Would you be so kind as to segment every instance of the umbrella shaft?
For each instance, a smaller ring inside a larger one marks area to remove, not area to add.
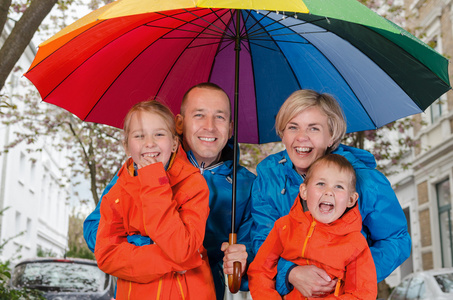
[[[232,205],[231,228],[231,233],[234,234],[235,232],[236,200],[237,178],[237,164],[239,163],[238,154],[238,108],[239,86],[239,72],[240,42],[240,10],[236,10],[236,35],[235,58],[235,81],[234,104],[234,137],[233,168],[233,173],[232,196]]]

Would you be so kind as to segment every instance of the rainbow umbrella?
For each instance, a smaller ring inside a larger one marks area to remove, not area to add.
[[[121,127],[124,116],[134,103],[156,96],[165,99],[174,113],[178,113],[182,96],[188,88],[198,83],[208,81],[220,85],[229,95],[233,102],[235,127],[235,151],[238,142],[265,143],[279,140],[273,128],[275,116],[284,100],[295,90],[307,88],[332,94],[339,102],[345,113],[349,132],[374,129],[406,116],[422,112],[441,95],[450,89],[447,59],[403,29],[370,10],[355,0],[256,0],[252,1],[226,0],[175,0],[171,1],[149,0],[118,0],[85,16],[40,45],[35,59],[25,75],[38,89],[44,101],[57,105],[73,113],[83,120]],[[235,194],[233,191],[231,231],[235,233]],[[237,184],[233,178],[233,190]]]

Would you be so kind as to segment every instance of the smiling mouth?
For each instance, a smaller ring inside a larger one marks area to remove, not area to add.
[[[331,203],[326,202],[322,202],[319,204],[319,208],[322,213],[328,213],[332,211],[334,209],[334,205]]]
[[[212,138],[206,137],[200,137],[198,138],[202,141],[209,142],[213,142],[217,140],[217,138],[211,137]]]
[[[312,148],[306,147],[296,147],[294,148],[297,153],[300,154],[307,154],[311,152],[312,150]]]

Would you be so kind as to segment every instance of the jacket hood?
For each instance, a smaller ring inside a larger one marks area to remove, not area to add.
[[[343,156],[347,158],[349,162],[353,165],[354,169],[362,169],[366,168],[375,169],[376,165],[375,157],[369,152],[365,150],[352,147],[346,145],[340,144],[338,148],[334,151],[332,153],[338,154]]]
[[[357,203],[355,206],[348,210],[338,219],[331,223],[326,224],[316,221],[318,227],[322,227],[326,229],[329,233],[337,235],[344,235],[348,234],[352,232],[360,232],[362,228],[362,220]],[[313,222],[314,218],[309,211],[303,212],[302,201],[301,197],[297,197],[290,211],[289,216],[301,223],[305,223],[309,225]]]

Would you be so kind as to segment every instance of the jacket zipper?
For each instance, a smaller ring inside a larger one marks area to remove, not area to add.
[[[162,287],[162,276],[159,280],[157,294],[157,298],[155,299],[159,300],[160,298],[161,291]]]
[[[130,280],[129,282],[129,286],[128,299],[132,298],[131,297],[132,286],[132,282]]]
[[[315,222],[314,218],[309,229],[308,233],[304,242],[304,243],[301,255],[303,257],[305,256],[306,246],[307,248],[308,241],[311,237],[315,228],[316,224],[316,220]],[[307,265],[309,265],[309,261],[307,258],[306,261]],[[305,297],[304,297],[305,300],[309,299]]]
[[[180,280],[179,274],[178,273],[174,274],[176,275],[176,277],[180,291],[182,298],[184,300],[185,298],[182,286]]]
[[[313,220],[309,229],[308,233],[304,242],[304,243],[301,255],[303,257],[305,257],[305,253],[308,242],[312,235],[316,225],[316,221],[314,220]],[[309,260],[307,259],[306,258],[307,265],[309,264]]]

